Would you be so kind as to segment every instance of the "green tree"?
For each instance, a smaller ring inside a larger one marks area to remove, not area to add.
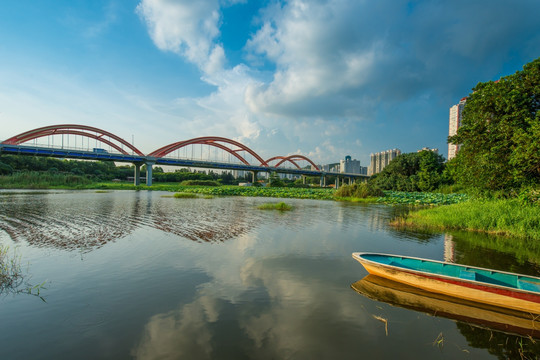
[[[431,151],[423,151],[415,153],[409,153],[401,154],[389,163],[380,173],[373,176],[370,181],[374,186],[385,190],[406,191],[432,191],[436,189],[443,183],[444,159],[441,155]]]
[[[469,96],[463,111],[462,125],[455,136],[449,137],[449,143],[462,144],[454,162],[454,175],[457,182],[462,185],[485,190],[506,190],[540,183],[540,96],[540,57],[524,66],[523,70],[494,82],[479,83]]]
[[[270,175],[270,181],[269,186],[274,187],[284,187],[285,185],[281,178],[279,176],[276,172],[272,172]]]

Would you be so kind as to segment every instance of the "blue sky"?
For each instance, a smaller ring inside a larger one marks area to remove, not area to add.
[[[335,162],[347,155],[360,160],[363,166],[368,166],[370,153],[395,148],[410,153],[424,147],[437,148],[447,157],[448,109],[468,93],[479,82],[494,80],[522,69],[523,65],[540,56],[540,2],[536,0],[505,1],[501,0],[410,1],[390,0],[367,1],[353,0],[270,1],[210,0],[68,0],[44,1],[21,0],[1,2],[0,12],[0,140],[45,125],[72,123],[94,126],[119,135],[147,153],[169,143],[201,136],[223,136],[242,142],[265,158],[278,155],[302,154],[319,163]]]

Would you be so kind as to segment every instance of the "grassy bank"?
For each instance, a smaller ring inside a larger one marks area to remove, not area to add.
[[[461,230],[481,232],[507,236],[534,241],[540,240],[540,206],[534,205],[524,205],[516,199],[508,200],[472,200],[456,204],[425,209],[409,213],[405,218],[397,218],[392,225],[441,230]]]

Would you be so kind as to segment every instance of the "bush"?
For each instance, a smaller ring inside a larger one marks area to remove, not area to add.
[[[4,163],[0,162],[0,175],[9,175],[13,173],[13,168],[10,166]]]
[[[530,188],[523,188],[519,193],[517,197],[520,203],[524,205],[540,205],[540,189]]]

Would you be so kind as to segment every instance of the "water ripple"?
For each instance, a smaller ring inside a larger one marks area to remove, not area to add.
[[[26,242],[33,246],[57,248],[67,250],[90,251],[127,236],[139,228],[150,227],[197,242],[223,242],[247,232],[256,226],[266,214],[256,210],[252,199],[242,199],[232,202],[217,198],[209,201],[204,199],[185,199],[163,198],[154,193],[118,192],[99,194],[92,192],[65,192],[42,194],[15,193],[10,196],[3,196],[0,202],[0,229],[5,231],[14,242]]]

